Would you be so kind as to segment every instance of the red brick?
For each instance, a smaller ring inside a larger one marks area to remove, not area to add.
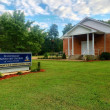
[[[96,55],[98,55],[102,53],[103,51],[104,53],[104,34],[102,35],[95,34],[94,42],[95,54]],[[74,54],[77,55],[77,54],[80,55],[81,53],[81,41],[87,41],[87,35],[81,35],[74,37]],[[68,54],[68,38],[64,38],[66,39],[63,39],[63,53],[64,51],[67,56]],[[110,52],[110,34],[107,34],[106,37],[106,52]],[[72,47],[72,38],[70,38],[70,53],[73,54],[71,53]],[[89,40],[92,40],[92,34],[89,35]]]

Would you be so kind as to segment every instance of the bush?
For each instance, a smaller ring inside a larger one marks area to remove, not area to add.
[[[110,53],[106,52],[103,52],[100,56],[100,60],[110,60]]]
[[[62,59],[66,59],[66,57],[65,53],[63,53],[62,58]]]
[[[37,69],[33,69],[33,70],[30,71],[32,72],[37,72]]]
[[[24,74],[20,71],[15,74],[19,75]]]
[[[57,52],[56,57],[58,60],[58,54]]]
[[[44,59],[48,59],[48,53],[45,53],[44,55]]]
[[[3,76],[3,75],[0,71],[0,78],[4,77]]]
[[[90,55],[84,55],[83,58],[85,61],[94,60],[94,58]]]
[[[90,55],[83,55],[83,60],[87,61],[94,60],[98,60],[100,58],[98,56]]]

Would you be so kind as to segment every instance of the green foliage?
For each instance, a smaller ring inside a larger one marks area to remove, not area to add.
[[[73,25],[70,23],[69,23],[66,25],[65,26],[62,32],[63,32],[63,35],[67,33],[69,30],[73,28]]]
[[[22,75],[23,73],[20,71],[15,74],[19,75]]]
[[[46,59],[48,59],[48,55],[49,57],[48,53],[45,53],[43,58]]]
[[[44,38],[46,35],[44,31],[45,30],[40,29],[40,27],[38,26],[33,26],[33,27],[31,26],[33,22],[31,21],[27,21],[26,23],[25,17],[23,12],[19,11],[14,11],[13,14],[7,13],[2,14],[0,17],[0,48],[2,48],[2,51],[13,52],[18,52],[29,51],[27,52],[31,51],[34,55],[35,54],[41,51],[41,45],[43,44],[44,40]]]
[[[46,34],[43,29],[39,29],[41,28],[37,25],[30,28],[31,32],[30,30],[29,35],[27,39],[27,51],[31,51],[34,55],[41,51],[41,46],[44,42],[44,37],[45,39]]]
[[[46,38],[45,36],[45,40],[42,46],[42,49],[41,54],[43,54],[47,52],[57,52],[62,51],[63,47],[63,43],[62,39],[58,38],[59,34],[58,30],[58,26],[56,24],[52,24],[50,27],[50,30],[49,28]]]
[[[45,39],[44,44],[43,42],[41,54],[43,54],[47,52],[59,52],[63,50],[63,40],[59,38],[54,38],[52,41],[52,38],[48,36],[46,36]]]
[[[49,36],[53,39],[58,37],[59,36],[58,27],[56,24],[52,24],[50,27],[49,32]]]
[[[66,59],[66,57],[65,53],[63,53],[62,58],[62,59]]]
[[[58,52],[56,55],[56,58],[58,58],[59,54],[58,56]]]
[[[0,71],[0,78],[4,77],[3,76],[3,75]]]
[[[110,53],[106,52],[103,52],[100,56],[100,60],[110,60]]]
[[[32,69],[31,72],[37,72],[37,69]]]

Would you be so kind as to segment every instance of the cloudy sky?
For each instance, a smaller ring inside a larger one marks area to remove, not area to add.
[[[106,20],[110,19],[110,0],[0,0],[0,14],[7,11],[11,13],[14,11],[12,10],[20,10],[24,11],[26,18],[26,20],[31,20],[36,22],[33,24],[38,24],[43,28],[44,28],[48,29],[51,24],[56,23],[59,27],[60,37],[62,34],[62,30],[65,25],[65,24],[70,23],[74,24],[73,25],[77,23],[82,19],[87,16],[90,17],[101,20]]]

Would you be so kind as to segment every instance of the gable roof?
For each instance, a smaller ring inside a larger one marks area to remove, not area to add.
[[[110,24],[106,23],[102,21],[97,20],[89,17],[86,17],[77,24],[80,24],[86,20],[88,19],[89,20],[94,21],[100,23],[104,25],[106,25],[110,27]]]
[[[65,37],[70,36],[72,31],[75,31],[73,30],[79,26],[81,26],[90,30],[92,31],[90,32],[99,32],[106,33],[110,33],[110,25],[106,23],[100,21],[87,17],[82,20],[75,26],[69,31],[61,37]],[[80,33],[79,32],[79,34],[80,34]]]

